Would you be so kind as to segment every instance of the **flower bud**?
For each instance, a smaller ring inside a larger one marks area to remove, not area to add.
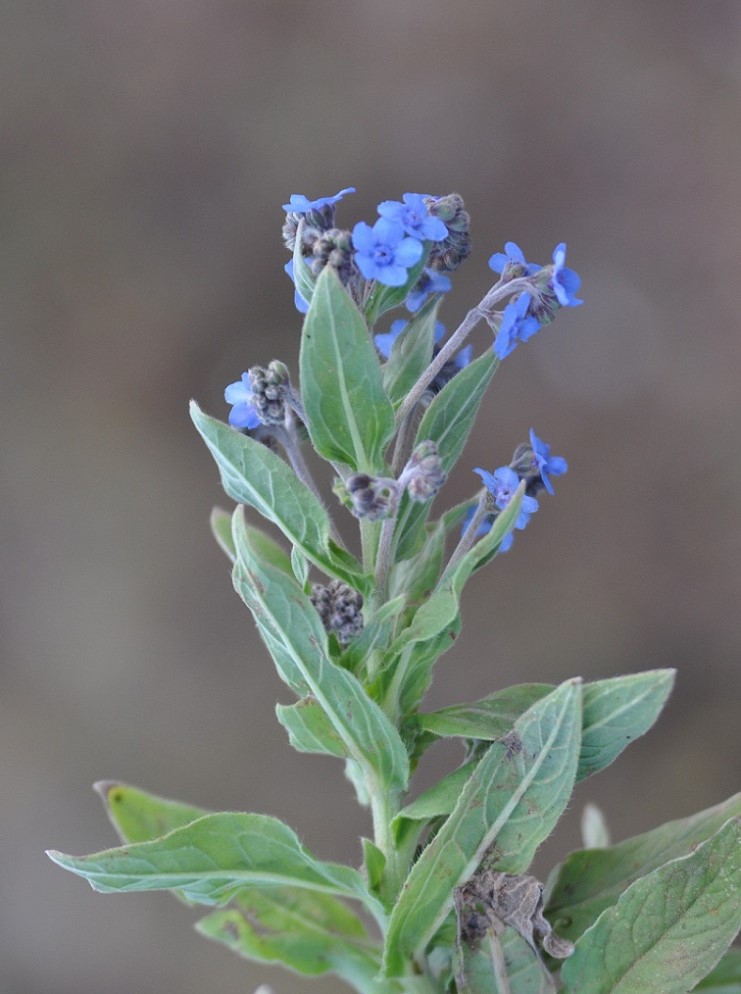
[[[273,360],[266,369],[260,366],[250,367],[249,374],[250,385],[253,393],[252,402],[261,422],[266,425],[283,424],[285,419],[285,405],[286,395],[290,385],[290,379],[287,367],[281,362]]]
[[[362,631],[364,625],[362,613],[363,601],[362,595],[340,580],[332,580],[328,585],[312,584],[311,601],[319,614],[326,631],[335,633],[341,645],[346,645]]]
[[[439,272],[452,272],[471,254],[471,241],[469,232],[470,217],[465,208],[463,199],[456,192],[440,198],[426,198],[425,202],[431,215],[441,218],[448,228],[448,237],[432,246],[428,263],[430,268]]]
[[[443,470],[437,447],[434,442],[428,440],[421,443],[416,447],[405,467],[399,480],[400,486],[405,486],[410,498],[417,502],[425,502],[432,499],[443,485],[447,477]]]
[[[366,518],[370,520],[379,520],[393,516],[397,510],[400,493],[399,485],[394,479],[379,477],[372,477],[366,474],[355,474],[346,479],[344,485],[350,500],[352,513],[359,518]]]
[[[357,272],[354,260],[354,253],[351,233],[342,229],[332,228],[315,239],[312,249],[314,259],[310,264],[312,271],[316,277],[329,264],[338,274],[342,283],[346,285]]]

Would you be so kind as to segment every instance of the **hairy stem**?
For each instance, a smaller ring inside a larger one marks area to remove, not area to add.
[[[448,575],[473,546],[476,540],[478,529],[488,514],[491,513],[490,500],[488,491],[484,488],[480,493],[476,509],[472,518],[451,556],[449,561],[442,574],[440,582]]]
[[[533,289],[530,280],[526,278],[519,278],[503,284],[498,283],[489,290],[480,303],[468,312],[459,326],[441,349],[415,384],[399,408],[396,418],[397,424],[402,424],[416,405],[429,385],[447,362],[451,360],[481,319],[487,319],[492,315],[494,307],[504,298],[520,291]]]

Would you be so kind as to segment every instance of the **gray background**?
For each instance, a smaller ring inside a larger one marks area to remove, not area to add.
[[[357,861],[357,836],[370,830],[335,762],[293,754],[272,714],[275,700],[288,701],[207,531],[208,512],[221,497],[215,468],[186,417],[189,396],[224,417],[223,387],[251,364],[280,356],[294,365],[300,326],[283,266],[280,204],[294,191],[318,197],[355,184],[338,217],[344,224],[373,219],[377,202],[411,191],[462,193],[473,217],[474,251],[441,315],[450,328],[489,285],[488,256],[512,238],[539,261],[564,239],[588,301],[505,360],[474,437],[446,493],[452,503],[477,485],[470,469],[504,463],[532,424],[571,466],[511,553],[473,581],[465,598],[465,632],[439,669],[430,704],[467,700],[512,682],[605,676],[668,664],[680,669],[677,689],[660,724],[606,773],[579,788],[563,826],[538,858],[541,873],[575,844],[583,801],[598,798],[618,838],[717,802],[736,789],[739,612],[739,273],[741,269],[741,9],[738,3],[463,2],[287,3],[252,0],[73,0],[6,5],[0,39],[2,141],[2,549],[2,902],[0,988],[13,994],[248,991],[271,976],[276,992],[339,991],[331,980],[310,982],[246,964],[191,932],[193,914],[164,895],[101,897],[42,857],[46,846],[82,854],[114,843],[91,781],[113,777],[208,807],[265,811],[284,817],[321,856]],[[441,751],[422,767],[421,783],[442,772],[458,753]]]

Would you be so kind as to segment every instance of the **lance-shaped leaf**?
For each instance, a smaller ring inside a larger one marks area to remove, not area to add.
[[[93,786],[103,800],[108,816],[122,841],[126,843],[138,843],[158,838],[177,828],[182,827],[210,813],[205,809],[162,798],[126,784],[113,781],[100,781]]]
[[[333,726],[325,711],[313,698],[305,698],[291,706],[276,705],[276,717],[288,732],[290,744],[298,751],[319,754],[327,754],[342,758],[348,758],[347,750],[343,741]]]
[[[451,568],[447,569],[430,597],[418,608],[410,625],[400,635],[395,648],[400,648],[406,644],[432,639],[458,616],[460,597],[464,585],[481,559],[497,549],[512,529],[518,516],[525,488],[524,480],[513,495],[507,507],[499,513],[488,533],[483,537]]]
[[[318,278],[311,305],[303,326],[300,357],[301,389],[309,433],[316,450],[328,460],[343,463],[358,471],[372,474],[383,468],[383,451],[394,430],[393,409],[384,391],[379,360],[364,320],[333,268],[327,265]]]
[[[693,990],[701,991],[705,994],[741,994],[741,949],[735,948],[729,950],[714,969]]]
[[[236,588],[251,610],[262,632],[268,631],[279,651],[278,668],[290,663],[290,670],[283,676],[291,686],[295,684],[297,674],[326,715],[337,738],[343,743],[347,756],[359,764],[366,776],[374,780],[378,790],[404,789],[408,778],[407,753],[398,732],[378,705],[370,699],[355,676],[331,662],[327,652],[327,636],[317,612],[294,578],[256,556],[252,546],[242,510],[235,510],[233,533],[237,557],[233,576]]]
[[[218,545],[233,564],[235,558],[235,554],[231,532],[231,513],[214,506],[210,516],[210,525],[212,533]]]
[[[396,406],[404,399],[419,378],[429,366],[433,356],[435,324],[439,305],[439,298],[437,295],[425,303],[396,338],[393,343],[388,359],[383,368],[383,381],[386,392],[392,403]]]
[[[621,895],[631,884],[672,860],[688,855],[715,833],[732,817],[741,815],[741,793],[723,803],[687,818],[674,821],[605,849],[580,850],[570,854],[551,874],[546,890],[546,913],[559,934],[573,942],[592,925],[603,911],[616,903]]]
[[[259,814],[218,813],[205,816],[158,839],[108,850],[84,857],[75,857],[52,851],[47,854],[57,864],[86,879],[96,891],[104,893],[178,889],[188,900],[205,904],[224,904],[245,886],[286,886],[310,889],[360,900],[372,912],[379,914],[378,904],[370,895],[360,874],[352,868],[319,860],[303,847],[294,832],[276,818]]]
[[[430,439],[436,443],[444,470],[448,473],[462,452],[473,425],[485,392],[498,365],[498,359],[489,349],[485,354],[472,362],[453,377],[433,400],[427,409],[418,428],[416,439],[417,443]]]
[[[588,683],[583,686],[583,718],[582,741],[577,776],[578,781],[606,767],[635,739],[645,733],[655,722],[673,686],[675,670],[661,669]],[[501,736],[515,718],[531,704],[545,696],[553,688],[546,684],[526,684],[505,689],[472,704],[456,705],[436,712],[415,716],[419,729],[442,737],[455,736],[492,741]]]
[[[526,870],[538,845],[550,833],[568,801],[575,778],[581,730],[581,688],[578,681],[569,681],[540,701],[519,718],[509,734],[491,745],[464,787],[452,813],[412,868],[393,912],[386,939],[385,966],[388,976],[400,975],[407,959],[419,957],[453,906],[453,890],[470,878],[485,858],[490,868],[515,874]]]
[[[335,972],[358,990],[381,994],[383,989],[373,986],[380,964],[379,949],[370,941],[360,920],[338,900],[326,894],[292,888],[273,888],[245,891],[236,898],[234,908],[212,912],[196,924],[196,929],[202,934],[223,944],[245,958],[262,963],[278,963],[303,975],[317,975]]]
[[[406,599],[402,594],[384,604],[368,618],[362,631],[345,649],[339,661],[343,668],[362,676],[367,674],[367,667],[373,653],[381,653],[388,647],[397,619],[405,604]]]
[[[279,456],[254,439],[203,413],[195,402],[191,402],[191,417],[218,465],[224,489],[235,501],[252,506],[281,529],[293,545],[297,546],[309,560],[326,573],[345,581],[367,596],[370,581],[362,573],[356,560],[329,538],[329,519],[319,500],[301,483],[293,471]]]
[[[741,927],[741,820],[734,818],[690,855],[674,860],[633,883],[578,940],[574,954],[561,968],[566,994],[680,994],[685,994],[714,967]]]
[[[458,994],[555,994],[555,984],[537,954],[524,939],[512,927],[508,926],[497,936],[487,933],[474,948],[464,943],[459,943],[455,959]]]

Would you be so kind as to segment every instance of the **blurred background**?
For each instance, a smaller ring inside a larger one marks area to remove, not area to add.
[[[473,491],[472,467],[502,465],[532,425],[571,466],[515,548],[472,582],[466,594],[464,634],[439,667],[429,707],[469,700],[514,682],[604,677],[659,666],[678,667],[677,688],[659,725],[606,772],[580,786],[561,827],[539,855],[540,874],[576,845],[583,802],[597,799],[618,839],[718,802],[737,789],[741,548],[738,520],[741,351],[738,342],[741,253],[741,6],[737,3],[463,2],[284,3],[277,0],[69,0],[5,5],[0,36],[2,219],[2,669],[0,990],[13,994],[250,992],[269,979],[276,993],[340,992],[332,977],[312,982],[248,964],[192,933],[194,913],[161,894],[102,897],[45,859],[45,847],[83,854],[115,843],[92,782],[111,777],[210,808],[264,811],[284,818],[321,857],[358,861],[357,836],[370,828],[335,760],[293,754],[272,712],[276,701],[290,701],[230,584],[227,563],[207,532],[211,505],[227,506],[214,465],[186,416],[189,396],[224,418],[223,388],[250,365],[281,357],[295,368],[299,328],[280,237],[281,205],[293,192],[319,197],[355,185],[337,212],[340,225],[374,219],[376,203],[409,191],[462,193],[473,220],[474,254],[458,273],[441,315],[450,329],[491,284],[487,258],[511,238],[539,262],[563,239],[587,300],[505,361],[445,497],[452,503]],[[421,767],[419,784],[429,783],[458,758],[443,748]],[[492,335],[481,327],[476,347],[488,348]]]

